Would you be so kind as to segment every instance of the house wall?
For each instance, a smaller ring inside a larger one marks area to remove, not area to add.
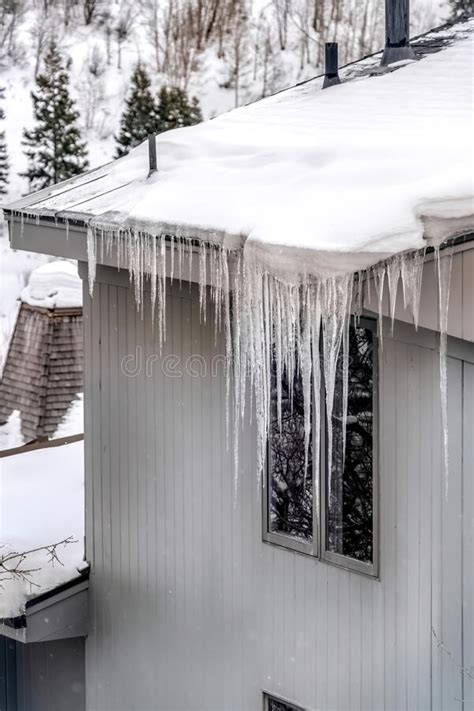
[[[380,577],[378,581],[262,542],[261,503],[255,476],[254,433],[250,424],[243,433],[237,496],[234,506],[232,455],[226,448],[225,379],[211,375],[209,365],[224,348],[219,338],[215,344],[212,318],[200,325],[197,289],[171,287],[167,302],[167,339],[161,358],[147,302],[143,316],[138,312],[125,275],[102,267],[92,300],[84,292],[86,428],[86,521],[87,555],[92,564],[89,635],[86,642],[87,711],[261,711],[262,689],[287,698],[308,709],[324,711],[384,711],[472,709],[474,658],[473,540],[474,400],[474,346],[461,340],[450,342],[449,375],[450,470],[447,494],[442,471],[437,335],[397,323],[393,338],[387,327],[380,366]],[[183,364],[192,353],[199,356],[193,367],[207,366],[200,378],[184,372]],[[141,357],[141,367],[124,372],[122,361],[129,354]]]
[[[25,644],[17,643],[17,672],[18,694],[18,711],[84,711],[85,707],[84,638],[79,638]]]
[[[0,635],[0,711],[85,711],[84,647],[84,639],[78,638],[28,644],[23,644]]]
[[[451,260],[451,271],[449,301],[449,311],[448,334],[456,338],[474,342],[474,249],[471,243],[467,243],[450,255],[441,258],[445,260]],[[419,325],[424,328],[434,330],[439,329],[439,310],[438,279],[435,267],[435,258],[432,254],[425,262],[420,297],[420,311]],[[404,309],[401,286],[399,284],[395,314],[396,319],[412,324],[413,320],[411,309]],[[378,300],[375,287],[372,287],[364,301],[365,308],[378,313]],[[384,315],[388,316],[390,312],[388,289],[385,289],[382,307]]]

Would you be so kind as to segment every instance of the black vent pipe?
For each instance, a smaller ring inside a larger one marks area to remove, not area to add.
[[[410,19],[409,6],[409,0],[385,0],[385,32],[386,38],[385,47],[382,59],[382,65],[387,65],[395,62],[414,58],[414,53],[409,42],[409,23]]]
[[[156,139],[155,135],[151,134],[148,137],[148,145],[149,167],[149,171],[148,176],[157,171],[157,166],[156,143]]]
[[[338,42],[332,42],[330,43],[325,43],[325,73],[323,85],[323,89],[341,82],[338,74]]]

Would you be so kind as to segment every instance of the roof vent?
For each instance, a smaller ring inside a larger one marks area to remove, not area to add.
[[[341,83],[338,73],[338,42],[332,42],[330,43],[325,43],[325,75],[323,85],[323,89],[333,85]]]
[[[385,24],[386,40],[385,47],[382,59],[382,65],[387,65],[399,61],[409,59],[413,59],[415,55],[409,43],[409,0],[385,0]]]
[[[149,169],[148,178],[152,174],[157,171],[157,165],[156,142],[156,138],[154,134],[150,134],[148,137],[148,147],[149,165]]]

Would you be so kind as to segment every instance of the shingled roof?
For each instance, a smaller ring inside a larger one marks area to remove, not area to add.
[[[22,435],[26,441],[51,438],[68,411],[74,399],[83,389],[82,307],[49,309],[22,303],[19,312],[6,359],[0,386],[0,423],[4,423],[15,409],[20,412]]]

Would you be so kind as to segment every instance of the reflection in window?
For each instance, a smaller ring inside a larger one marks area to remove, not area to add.
[[[293,705],[276,698],[270,696],[265,694],[264,698],[265,700],[265,711],[303,711],[301,707],[297,707]]]
[[[266,496],[264,538],[269,541],[368,573],[376,574],[376,558],[374,548],[374,368],[377,341],[372,323],[367,320],[357,327],[351,327],[349,332],[347,418],[344,443],[343,416],[343,363],[341,355],[338,363],[332,420],[333,436],[331,472],[328,471],[328,453],[323,446],[327,442],[325,416],[321,417],[321,453],[314,451],[314,440],[310,445],[307,465],[305,469],[304,438],[304,414],[302,380],[297,376],[291,385],[284,374],[282,385],[281,429],[277,414],[276,373],[272,377],[272,404],[270,433],[268,451],[268,484]],[[321,482],[317,478],[316,457],[321,457]],[[321,406],[324,410],[324,392],[321,392]],[[343,561],[336,556],[344,556]]]
[[[272,378],[272,416],[269,441],[270,481],[271,500],[270,505],[269,531],[311,542],[313,533],[312,510],[313,486],[312,478],[311,445],[308,457],[308,465],[305,469],[303,392],[301,378],[297,377],[293,385],[293,401],[291,402],[288,380],[284,375],[282,387],[281,429],[278,421],[277,410],[276,377]]]
[[[349,376],[345,452],[344,448],[342,418],[343,389],[342,384],[342,357],[339,362],[334,403],[333,426],[333,447],[331,472],[327,485],[327,550],[368,563],[373,563],[373,385],[373,332],[366,328],[351,328],[349,336]]]

